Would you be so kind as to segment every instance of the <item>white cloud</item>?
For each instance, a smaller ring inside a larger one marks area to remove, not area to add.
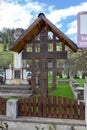
[[[68,24],[68,28],[69,28],[66,33],[66,34],[71,35],[74,33],[74,34],[77,33],[77,20],[74,21]]]
[[[32,11],[36,13],[41,12],[39,11],[43,10],[46,5],[45,4],[41,4],[38,2],[29,2],[25,5],[25,9],[27,9],[27,11],[31,11],[32,13]]]
[[[9,28],[15,28],[19,27],[20,29],[20,27],[25,28],[29,25],[31,20],[33,18],[32,11],[33,13],[33,9],[36,13],[38,12],[42,9],[41,6],[42,5],[38,5],[40,4],[36,2],[34,3],[30,2],[26,5],[22,6],[21,5],[16,3],[17,2],[13,2],[9,3],[4,1],[1,3],[0,10],[0,29],[4,27]]]
[[[59,22],[65,19],[70,16],[76,16],[78,12],[85,11],[87,10],[87,2],[85,2],[77,6],[72,6],[68,8],[58,10],[54,10],[52,11],[51,9],[51,12],[48,16],[48,17],[55,25],[58,21]]]
[[[29,26],[31,21],[34,17],[35,20],[37,14],[41,12],[42,12],[46,13],[46,17],[54,24],[59,28],[62,28],[62,23],[63,23],[65,19],[66,21],[68,17],[72,16],[76,16],[78,12],[85,11],[87,10],[87,2],[81,3],[80,5],[76,6],[72,6],[68,8],[62,9],[58,9],[56,10],[54,6],[51,6],[47,7],[47,5],[37,2],[32,2],[32,0],[28,1],[30,0],[26,0],[24,1],[28,4],[23,5],[18,3],[16,0],[12,2],[12,0],[8,0],[4,1],[1,0],[0,9],[0,30],[2,27],[11,28],[18,28],[16,27],[21,28],[19,27],[25,28]],[[68,29],[66,33],[67,35],[71,35],[76,34],[77,27],[76,22],[77,21],[73,21],[68,25]],[[67,25],[66,26],[67,28]]]
[[[67,35],[76,43],[77,43],[77,19],[76,17],[76,20],[73,21],[67,25],[68,28],[66,32],[64,33]],[[75,8],[71,7],[70,7],[68,11],[71,12],[72,17],[73,15],[77,17],[78,11],[79,12],[86,11],[87,9],[87,2],[85,2],[79,5],[80,6],[75,6]]]
[[[4,27],[8,28],[12,27],[11,28],[15,27],[14,28],[18,27],[22,27],[25,28],[28,23],[29,25],[29,20],[31,19],[32,15],[27,13],[24,8],[19,5],[18,5],[11,3],[7,3],[3,2],[0,8],[0,24],[1,26],[0,27]]]

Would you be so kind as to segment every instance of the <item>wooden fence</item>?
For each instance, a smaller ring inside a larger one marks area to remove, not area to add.
[[[6,103],[7,99],[5,98],[0,98],[0,115],[6,115]]]
[[[84,120],[85,118],[85,106],[83,102],[78,103],[78,101],[76,100],[68,99],[64,97],[60,97],[52,96],[45,97],[40,96],[38,97],[31,97],[23,99],[20,99],[18,102],[18,112],[19,116],[40,117],[45,117],[67,119],[77,119]]]

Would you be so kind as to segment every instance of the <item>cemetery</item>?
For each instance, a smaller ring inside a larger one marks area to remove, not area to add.
[[[6,130],[26,130],[30,129],[35,130],[42,129],[46,130],[50,129],[55,130],[86,130],[87,128],[87,100],[86,102],[87,96],[87,81],[85,77],[85,82],[83,87],[74,79],[72,75],[71,74],[69,80],[64,80],[67,76],[63,71],[62,76],[62,80],[59,80],[59,78],[57,74],[62,67],[58,66],[58,60],[63,59],[67,59],[68,55],[66,47],[73,51],[73,53],[76,53],[78,49],[78,46],[62,32],[53,24],[46,17],[43,13],[40,13],[35,21],[29,26],[27,30],[20,30],[16,36],[15,34],[15,38],[13,44],[10,45],[9,50],[14,52],[14,68],[10,64],[9,67],[6,71],[6,85],[1,85],[0,90],[2,92],[4,92],[4,96],[2,95],[0,98],[0,119],[2,122],[6,122],[5,127]],[[74,99],[67,98],[62,96],[52,95],[50,93],[57,90],[58,88],[59,90],[58,85],[65,86],[63,85],[68,84],[72,93],[74,97]],[[28,73],[28,78],[30,77],[31,79],[27,81],[27,75]],[[3,130],[4,125],[5,124],[1,124],[2,128]],[[12,98],[8,100],[9,95],[10,96]],[[50,39],[49,34],[51,34],[51,38]],[[5,95],[7,91],[8,95]],[[10,91],[12,94],[10,95]],[[80,76],[81,78],[81,73]]]

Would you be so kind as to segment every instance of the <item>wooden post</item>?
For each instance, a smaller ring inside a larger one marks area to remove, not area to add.
[[[48,95],[48,87],[47,89],[48,85],[48,63],[47,59],[45,59],[43,58],[44,56],[48,51],[48,43],[47,45],[48,39],[48,31],[46,27],[42,29],[40,35],[40,47],[41,55],[43,56],[42,59],[40,61],[40,83],[41,87],[40,85],[41,89],[41,95],[44,96]]]
[[[85,117],[86,129],[87,127],[87,81],[84,86],[84,95],[85,107]]]

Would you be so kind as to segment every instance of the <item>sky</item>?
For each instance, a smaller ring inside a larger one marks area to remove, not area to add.
[[[61,1],[55,0],[0,0],[0,29],[1,31],[4,27],[7,28],[20,28],[27,29],[32,22],[37,18],[39,13],[44,13],[47,18],[56,26],[72,40],[75,42],[77,42],[77,16],[78,12],[87,11],[87,0],[59,0]]]

